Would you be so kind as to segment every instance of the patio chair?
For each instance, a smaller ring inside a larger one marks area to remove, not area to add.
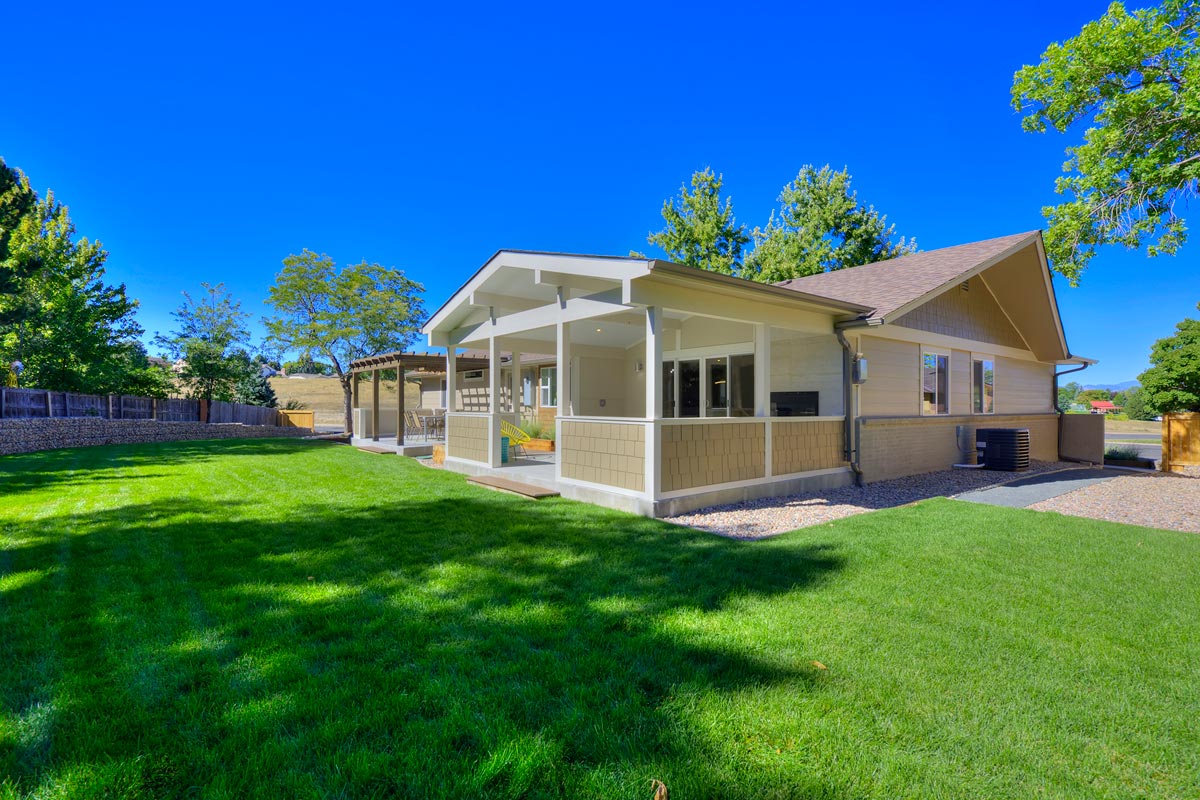
[[[531,437],[529,435],[514,424],[506,420],[501,420],[501,436],[508,437],[509,441],[510,452],[515,458],[518,454],[522,457],[526,456],[524,444],[530,441]]]
[[[425,429],[421,420],[415,411],[404,411],[405,437],[413,435],[419,434],[425,437]]]

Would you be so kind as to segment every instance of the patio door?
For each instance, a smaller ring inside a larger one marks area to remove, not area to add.
[[[699,359],[690,359],[677,362],[679,381],[679,398],[678,417],[683,418],[701,417],[701,363]]]

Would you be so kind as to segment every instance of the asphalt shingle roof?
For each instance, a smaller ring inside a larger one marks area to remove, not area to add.
[[[1038,230],[998,238],[903,256],[895,259],[798,278],[776,284],[782,287],[815,295],[872,307],[873,311],[862,316],[867,319],[886,317],[896,310],[942,287],[958,282],[964,274],[1026,241],[1033,241],[1041,235]]]

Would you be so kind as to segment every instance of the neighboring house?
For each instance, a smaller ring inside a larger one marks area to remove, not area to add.
[[[535,354],[522,354],[520,366],[519,396],[522,420],[536,419],[544,425],[553,425],[557,409],[557,372],[554,356]],[[487,412],[489,404],[490,369],[459,371],[456,387],[456,408],[461,411],[474,412]],[[420,390],[420,407],[424,409],[448,409],[446,371],[431,372],[414,370],[406,372],[406,381],[418,383]],[[510,408],[512,387],[510,358],[504,355],[501,360],[501,404]],[[487,358],[487,352],[469,351],[459,354],[460,358]]]
[[[500,250],[423,327],[431,346],[448,347],[446,371],[437,377],[439,398],[453,398],[447,416],[446,465],[463,472],[501,471],[500,420],[516,421],[526,396],[527,353],[554,353],[554,377],[542,394],[548,364],[539,362],[538,406],[557,415],[557,460],[550,475],[562,494],[660,516],[715,503],[872,481],[946,468],[960,460],[958,427],[1019,427],[1031,430],[1033,458],[1058,459],[1059,417],[1056,411],[1056,366],[1095,363],[1069,353],[1039,232],[1030,232],[767,285],[656,260]],[[473,377],[456,366],[461,348],[481,349],[490,368]],[[483,404],[470,400],[473,382],[482,384]]]
[[[1111,401],[1105,400],[1094,400],[1090,402],[1090,413],[1095,414],[1113,414],[1119,412],[1121,408],[1114,405]]]

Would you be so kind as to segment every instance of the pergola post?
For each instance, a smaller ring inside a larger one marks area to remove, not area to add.
[[[372,440],[378,442],[379,438],[380,410],[380,370],[376,368],[372,370]]]
[[[405,442],[405,396],[404,365],[402,360],[398,360],[396,368],[397,380],[397,427],[396,442],[397,446],[403,446]]]

